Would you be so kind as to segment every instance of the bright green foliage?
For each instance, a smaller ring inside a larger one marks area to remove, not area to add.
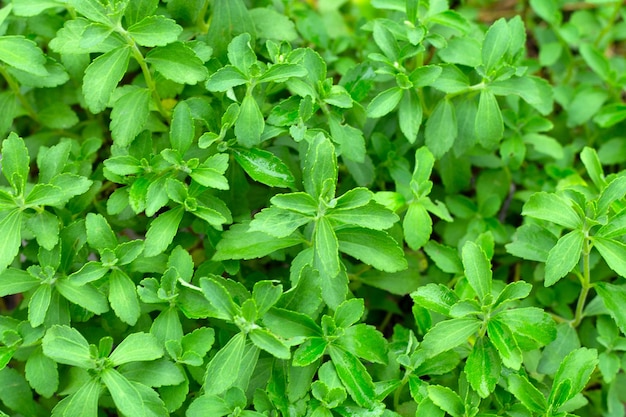
[[[255,417],[447,417],[625,417],[626,398],[626,107],[624,103],[626,15],[621,1],[370,0],[6,0],[0,8],[0,416]]]

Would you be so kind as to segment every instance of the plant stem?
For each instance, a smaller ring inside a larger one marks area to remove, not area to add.
[[[30,118],[34,120],[34,121],[38,121],[38,117],[35,111],[24,95],[20,92],[20,86],[16,80],[8,73],[3,65],[0,65],[0,75],[5,79],[11,90],[16,97],[27,112]]]
[[[590,268],[590,260],[591,242],[586,232],[585,234],[585,239],[583,249],[583,272],[580,278],[582,287],[577,304],[574,320],[572,322],[572,327],[577,327],[581,323],[583,316],[583,312],[588,294],[591,287]]]

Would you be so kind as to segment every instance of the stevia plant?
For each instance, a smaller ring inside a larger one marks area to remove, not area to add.
[[[620,1],[560,0],[518,2],[425,0],[3,0],[0,9],[0,236],[0,416],[287,416],[618,417],[626,415],[626,317],[624,208],[626,203],[624,112],[626,15]]]

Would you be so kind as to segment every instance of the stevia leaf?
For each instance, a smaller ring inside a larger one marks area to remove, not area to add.
[[[146,234],[144,255],[148,257],[157,255],[163,252],[172,241],[176,234],[184,213],[184,208],[180,206],[162,214],[152,222]]]
[[[573,230],[560,238],[554,247],[549,252],[546,262],[544,286],[549,286],[553,285],[570,272],[579,262],[582,252],[585,236],[581,230]]]
[[[598,356],[596,350],[582,347],[575,350],[566,356],[554,377],[553,387],[548,402],[553,405],[561,405],[572,398],[584,389],[598,363]],[[558,389],[561,384],[565,383],[569,381],[570,388],[564,398],[559,398]]]
[[[500,378],[501,368],[500,359],[494,346],[487,337],[481,337],[476,342],[466,361],[464,371],[471,386],[482,398],[487,398],[494,390],[496,385]]]
[[[373,201],[371,201],[364,206],[347,209],[332,209],[328,211],[326,217],[342,224],[364,227],[369,229],[380,230],[390,229],[399,219],[397,215],[383,206]]]
[[[0,214],[0,236],[3,236],[0,240],[0,271],[4,270],[7,266],[11,264],[16,255],[18,254],[21,240],[22,211],[16,208],[16,209]]]
[[[398,87],[393,87],[378,94],[370,103],[367,108],[367,115],[371,118],[379,118],[386,115],[395,109],[402,98],[404,93],[402,89]]]
[[[481,144],[487,149],[493,149],[498,143],[503,136],[504,132],[504,125],[501,111],[495,96],[491,91],[485,89],[481,91],[479,101],[475,124],[476,136]]]
[[[374,363],[386,364],[388,360],[387,353],[387,345],[386,340],[383,335],[372,326],[364,324],[358,324],[346,328],[342,336],[337,340],[336,344],[354,355],[358,357]]]
[[[462,259],[465,275],[470,285],[474,290],[482,302],[487,296],[491,294],[492,282],[492,275],[490,262],[482,249],[475,242],[467,241],[463,247],[462,254]]]
[[[117,408],[126,415],[130,415],[140,417],[148,416],[146,408],[140,392],[128,379],[119,373],[116,369],[108,368],[101,373],[101,377],[102,381],[106,386]]]
[[[341,348],[330,344],[328,351],[338,376],[341,381],[353,400],[362,407],[370,407],[375,397],[374,385],[371,377],[364,365],[359,361],[357,357]]]
[[[215,355],[207,365],[204,384],[204,389],[207,394],[219,394],[225,391],[233,385],[239,376],[239,371],[241,367],[245,344],[246,340],[246,336],[242,333],[237,333]]]
[[[16,191],[18,195],[22,193],[26,182],[28,178],[30,160],[28,151],[22,138],[18,137],[16,133],[11,132],[8,137],[2,142],[2,162],[1,166],[3,175],[9,183]]]
[[[593,242],[594,247],[599,251],[602,257],[607,263],[611,269],[621,276],[626,278],[626,245],[618,240],[602,238],[603,237],[594,237]]]
[[[146,56],[146,61],[153,65],[156,70],[167,79],[178,83],[194,85],[205,80],[208,74],[208,69],[204,66],[202,61],[191,48],[181,42],[175,42],[167,45],[155,47]]]
[[[42,348],[38,347],[29,355],[25,365],[25,376],[29,383],[35,390],[37,393],[45,397],[51,397],[57,389],[59,384],[59,374],[57,368],[57,364],[50,358],[43,354]]]
[[[210,91],[219,91],[223,92],[237,86],[245,84],[249,81],[248,77],[235,67],[231,65],[228,65],[221,68],[211,75],[206,82],[206,88]]]
[[[270,152],[256,148],[249,149],[239,148],[233,149],[235,159],[251,178],[264,184],[274,187],[290,188],[295,185],[295,180],[290,170],[282,160]]]
[[[140,307],[137,295],[136,284],[129,278],[127,274],[118,268],[112,270],[109,276],[109,300],[116,315],[124,322],[132,326],[137,322],[140,314]]]
[[[270,66],[267,71],[262,74],[257,80],[259,82],[281,82],[285,81],[289,78],[296,77],[303,77],[308,74],[307,70],[302,66],[298,64],[275,64]]]
[[[88,379],[75,393],[58,403],[52,411],[52,417],[78,416],[96,416],[98,412],[98,403],[102,390],[101,382],[97,379]],[[63,411],[57,412],[58,409],[62,409]]]
[[[0,38],[0,60],[8,65],[39,77],[45,77],[49,75],[45,66],[46,60],[44,53],[35,42],[22,36],[14,35],[5,35]]]
[[[458,295],[442,284],[429,283],[419,288],[410,295],[415,304],[446,316],[450,315],[450,308],[459,301]]]
[[[130,362],[139,362],[155,360],[162,357],[164,353],[163,350],[155,336],[149,333],[137,332],[139,333],[132,333],[125,338],[114,350],[109,358],[114,366],[118,366]]]
[[[334,277],[338,275],[340,271],[340,262],[338,250],[339,251],[337,237],[329,220],[323,217],[316,222],[314,241],[315,239],[315,257],[318,262],[317,267],[321,274],[327,275],[330,277]]]
[[[426,145],[436,159],[440,159],[453,145],[458,132],[455,108],[448,99],[440,100],[426,122],[425,131],[425,139]]]
[[[26,223],[28,228],[32,231],[36,238],[38,244],[42,247],[48,250],[52,250],[58,241],[59,235],[59,219],[53,214],[44,210],[29,218]]]
[[[116,48],[94,59],[85,71],[85,75],[83,79],[82,89],[86,104],[92,113],[99,113],[107,107],[110,99],[111,94],[122,78],[126,71],[128,66],[130,55],[130,50],[129,46],[125,45]]]
[[[235,123],[235,134],[240,145],[247,147],[252,147],[259,144],[261,139],[261,135],[265,126],[265,120],[258,104],[255,98],[251,94],[247,94],[243,99],[237,119]]]
[[[114,142],[118,145],[124,147],[130,145],[137,135],[143,131],[149,116],[150,112],[149,104],[151,95],[149,90],[145,88],[133,88],[120,97],[114,102],[111,113],[111,121],[110,126]]]
[[[106,219],[100,214],[88,213],[86,217],[86,221],[85,223],[87,235],[87,241],[92,248],[100,250],[107,249],[114,249],[118,244],[117,238]]]
[[[337,180],[337,162],[334,147],[331,142],[324,134],[320,133],[313,138],[310,144],[307,152],[303,169],[303,180],[305,191],[317,200],[322,194],[324,190],[325,184],[329,184],[327,192],[330,197],[334,197]]]
[[[64,280],[57,280],[55,287],[62,296],[72,302],[96,314],[103,314],[109,310],[107,299],[96,287],[89,283],[81,285],[74,284],[73,282]]]
[[[503,323],[495,319],[491,319],[488,324],[488,329],[489,338],[497,350],[505,366],[517,370],[520,368],[522,361],[522,353],[516,342],[510,329]]]
[[[302,192],[294,192],[296,193],[282,194],[275,194],[269,201],[275,206],[287,210],[289,210],[308,215],[315,214],[318,208],[315,200],[309,194]]]
[[[418,250],[427,243],[432,232],[432,220],[425,207],[418,202],[412,202],[409,206],[402,223],[403,227],[405,241],[411,249]]]
[[[234,37],[228,46],[228,50],[227,55],[230,62],[233,65],[244,74],[248,74],[249,72],[250,66],[256,62],[256,54],[252,48],[251,41],[252,39],[249,33],[243,33],[235,37]]]
[[[53,325],[46,333],[42,341],[43,350],[44,354],[59,363],[87,369],[93,368],[96,366],[94,358],[91,357],[89,344],[79,331],[68,326]]]
[[[303,237],[296,235],[278,239],[277,238],[262,232],[253,232],[249,231],[249,225],[232,225],[229,230],[223,233],[222,238],[217,245],[217,250],[212,260],[241,259],[247,259],[260,258],[278,250],[293,246],[304,242]]]
[[[398,117],[400,128],[402,132],[410,143],[415,143],[423,118],[423,110],[418,95],[412,90],[404,92],[398,108]]]
[[[149,47],[162,46],[176,41],[183,29],[173,20],[161,15],[152,15],[144,18],[128,27],[127,31],[138,45]]]
[[[408,265],[402,249],[394,239],[390,235],[383,231],[373,230],[356,227],[346,227],[336,231],[340,251],[349,255],[382,271],[391,272],[398,272],[406,269]]]
[[[260,7],[249,10],[249,15],[254,24],[257,36],[261,38],[292,42],[298,38],[298,34],[294,23],[286,15],[271,8]]]
[[[215,308],[219,318],[232,321],[236,315],[238,315],[240,310],[233,300],[232,295],[228,292],[224,286],[214,279],[210,278],[202,278],[200,284],[203,293],[205,297],[212,305]]]
[[[421,346],[425,351],[428,357],[433,357],[443,352],[453,349],[462,344],[467,342],[469,338],[477,332],[481,325],[481,321],[474,318],[456,318],[437,323],[425,336]]]
[[[428,396],[432,401],[437,406],[453,417],[463,417],[465,414],[465,406],[462,400],[458,394],[450,389],[450,388],[438,385],[430,385],[428,388]]]
[[[262,232],[275,237],[281,238],[289,236],[293,233],[300,227],[312,221],[312,217],[303,215],[299,213],[274,207],[270,207],[264,209],[256,215],[250,223],[250,231],[255,231]]]
[[[504,18],[500,18],[489,27],[485,36],[482,47],[482,62],[485,68],[485,72],[488,74],[496,68],[498,64],[502,61],[509,46],[511,36],[508,24]]]
[[[24,270],[13,268],[9,268],[0,273],[0,297],[4,297],[8,295],[25,292],[35,287],[41,283],[41,281]]]
[[[173,110],[170,132],[170,143],[172,144],[172,148],[178,151],[180,155],[184,155],[191,145],[193,141],[195,133],[195,129],[194,122],[190,107],[185,101],[180,101]]]
[[[576,212],[564,198],[554,193],[538,192],[531,196],[524,206],[522,213],[523,215],[549,221],[565,227],[574,229],[581,226],[582,221]]]
[[[260,328],[255,328],[250,331],[249,336],[251,341],[259,348],[269,353],[276,358],[286,360],[291,357],[290,349],[288,345],[287,345],[275,335],[266,329]]]
[[[542,414],[545,413],[548,406],[545,396],[532,384],[522,375],[513,373],[508,376],[508,389],[529,411]]]
[[[603,301],[609,313],[623,333],[626,334],[626,312],[623,307],[626,300],[626,289],[624,286],[620,286],[608,283],[601,282],[596,284],[595,289],[598,294]]]

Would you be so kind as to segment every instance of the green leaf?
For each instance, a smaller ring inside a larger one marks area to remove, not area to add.
[[[234,317],[240,314],[238,306],[234,302],[232,297],[228,292],[225,287],[213,278],[202,278],[200,281],[200,285],[203,293],[206,298],[217,311],[218,315],[217,317],[226,320],[232,321]]]
[[[260,258],[278,250],[293,246],[304,242],[303,237],[298,235],[278,239],[263,232],[253,232],[249,230],[249,225],[243,224],[231,226],[228,231],[224,232],[221,239],[217,245],[217,250],[212,260],[241,259],[247,259]]]
[[[302,66],[298,64],[274,64],[267,69],[256,81],[260,83],[275,82],[281,82],[285,81],[289,78],[296,77],[303,77],[308,74],[307,70]],[[271,9],[264,9],[269,11]]]
[[[0,272],[0,297],[4,297],[8,295],[22,293],[34,288],[39,285],[41,281],[29,273],[21,269],[9,268]]]
[[[109,310],[107,299],[96,287],[89,283],[81,285],[74,284],[72,281],[64,280],[57,280],[55,286],[55,287],[62,296],[72,302],[96,314],[103,314]]]
[[[581,256],[585,238],[584,233],[580,230],[573,230],[560,238],[554,247],[549,251],[546,263],[544,285],[549,286],[553,285],[570,272],[579,262]]]
[[[448,316],[453,305],[459,301],[459,297],[452,290],[441,284],[429,283],[418,288],[415,292],[411,293],[411,297],[415,304],[441,314]]]
[[[287,345],[275,335],[266,329],[260,328],[253,328],[249,334],[250,340],[259,348],[266,351],[276,358],[285,360],[290,359],[291,355],[289,346]]]
[[[270,152],[256,148],[249,149],[237,148],[233,149],[235,159],[251,178],[264,184],[274,187],[291,188],[295,186],[295,180],[292,173],[282,160]]]
[[[153,65],[156,70],[167,79],[178,83],[194,85],[205,80],[208,74],[208,70],[204,65],[202,61],[190,47],[180,42],[175,42],[164,46],[159,46],[151,50],[146,56],[146,61]]]
[[[487,337],[480,337],[476,342],[466,361],[464,371],[470,384],[480,397],[487,398],[494,390],[497,383],[500,379],[501,368],[500,359],[494,346]]]
[[[30,298],[28,305],[28,319],[32,327],[38,327],[44,322],[48,309],[51,303],[52,294],[50,285],[44,284],[38,287]]]
[[[491,149],[495,148],[502,137],[504,133],[504,127],[502,115],[495,95],[487,89],[483,89],[480,94],[478,109],[475,124],[476,135],[482,145],[487,149]]]
[[[465,416],[465,406],[460,396],[449,388],[438,385],[428,385],[428,396],[432,401],[433,403],[453,417],[461,417]]]
[[[339,250],[337,237],[329,220],[323,217],[316,222],[314,239],[315,243],[315,257],[318,262],[317,268],[321,273],[330,277],[336,277],[340,271],[340,262],[338,250]]]
[[[95,368],[96,364],[94,359],[90,353],[89,343],[76,329],[66,326],[53,325],[46,333],[42,341],[43,351],[45,355],[59,363],[87,369]]]
[[[127,30],[135,42],[140,45],[148,47],[163,46],[176,41],[183,29],[173,20],[160,15],[153,15],[146,17],[140,21],[131,25]]]
[[[15,68],[40,77],[45,77],[49,75],[45,66],[46,60],[44,53],[35,42],[22,36],[3,35],[0,39],[0,61],[1,61]]]
[[[611,75],[611,67],[608,58],[591,43],[583,43],[580,45],[579,52],[589,67],[604,81],[610,81]]]
[[[110,126],[113,139],[116,145],[123,147],[129,146],[136,136],[143,131],[150,113],[149,107],[151,95],[149,90],[145,88],[131,88],[128,92],[121,96],[114,102],[111,114],[111,121]]]
[[[250,223],[250,231],[256,231],[280,238],[287,237],[291,235],[300,227],[312,221],[313,218],[299,213],[274,207],[270,207],[264,209],[256,215]]]
[[[239,372],[241,367],[246,337],[243,333],[237,333],[216,353],[207,366],[205,376],[204,389],[206,394],[218,394],[222,393],[232,386],[239,376]]]
[[[431,328],[425,336],[421,346],[425,351],[428,357],[433,357],[441,353],[455,348],[463,343],[467,343],[468,339],[476,333],[480,327],[482,322],[474,318],[456,318],[437,323],[434,327]]]
[[[247,76],[238,69],[231,65],[227,65],[218,70],[210,76],[206,83],[206,88],[210,91],[224,92],[234,87],[248,83],[250,81]]]
[[[626,334],[626,312],[623,307],[626,300],[626,287],[603,282],[599,282],[594,287],[600,298],[601,298],[609,313],[623,333]]]
[[[357,358],[357,357],[341,348],[331,345],[328,349],[332,362],[341,381],[353,400],[359,405],[367,408],[371,407],[375,394],[372,378],[363,364]]]
[[[122,78],[126,71],[128,66],[130,55],[130,50],[129,46],[125,45],[116,48],[94,59],[86,69],[83,80],[82,89],[86,104],[92,113],[99,113],[107,107],[112,93]]]
[[[419,98],[415,92],[411,90],[404,92],[398,108],[398,119],[401,131],[411,144],[415,143],[423,118],[423,110]]]
[[[388,272],[397,272],[406,269],[408,265],[402,249],[394,239],[384,231],[372,230],[356,227],[345,227],[336,231],[336,235],[339,243],[339,250],[380,270]]]
[[[167,248],[174,238],[177,232],[184,213],[184,208],[181,205],[162,214],[152,222],[146,234],[144,255],[148,257],[157,255],[161,253]]]
[[[132,326],[136,324],[141,312],[139,302],[137,298],[136,285],[123,270],[114,268],[109,276],[109,299],[112,308],[117,316],[124,322]]]
[[[552,406],[558,407],[582,391],[585,387],[598,363],[598,356],[596,350],[582,347],[572,352],[566,356],[554,377],[553,387],[548,401]],[[558,393],[558,389],[561,384],[565,383],[569,382],[570,388],[567,394],[564,398],[559,398]]]
[[[367,115],[371,118],[379,118],[386,115],[395,109],[402,99],[404,92],[400,87],[393,87],[380,93],[371,101],[367,108]]]
[[[269,200],[274,206],[283,209],[288,210],[307,215],[312,215],[316,213],[318,208],[315,200],[309,194],[302,192],[294,192],[296,193],[282,194],[276,194]]]
[[[133,362],[123,365],[118,369],[122,375],[131,381],[140,383],[148,387],[160,387],[176,385],[184,383],[185,377],[182,370],[177,365],[168,359],[162,358],[162,359],[149,362]]]
[[[346,209],[332,209],[328,210],[326,217],[341,224],[357,226],[377,230],[382,230],[391,228],[399,219],[397,215],[390,210],[372,200],[364,206]]]
[[[437,266],[439,268],[446,273],[459,274],[463,272],[463,266],[457,250],[453,248],[443,245],[431,240],[424,246],[424,250]]]
[[[126,415],[139,417],[148,416],[142,397],[138,389],[126,378],[115,369],[110,368],[103,370],[100,375],[102,380],[106,386],[118,410]]]
[[[373,37],[375,42],[389,60],[393,61],[397,61],[400,49],[396,40],[393,34],[386,26],[382,24],[382,20],[375,20],[373,27]]]
[[[414,250],[418,250],[428,242],[432,232],[432,220],[425,207],[419,202],[419,201],[409,204],[408,209],[404,216],[403,223],[404,238],[410,248]]]
[[[505,245],[507,252],[515,256],[525,259],[540,262],[546,262],[550,250],[555,246],[557,239],[550,231],[533,223],[528,223],[518,228],[514,235],[511,243]]]
[[[139,362],[155,360],[163,356],[163,350],[155,336],[149,333],[137,332],[139,333],[132,333],[125,338],[115,349],[109,357],[113,366],[117,366],[131,362]]]
[[[425,130],[425,137],[426,145],[436,159],[440,159],[453,145],[458,132],[457,125],[456,114],[455,109],[450,100],[445,99],[438,102],[426,123]]]
[[[554,340],[556,336],[556,326],[552,317],[541,309],[533,307],[526,307],[509,310],[505,310],[492,317],[496,318],[507,326],[515,336],[519,344],[520,336],[537,342],[541,346],[546,345]]]
[[[366,145],[362,130],[353,127],[348,124],[343,124],[333,113],[329,118],[330,133],[333,140],[338,146],[337,153],[349,160],[360,163],[364,163],[366,152]]]
[[[44,355],[41,347],[37,347],[33,352],[29,354],[25,367],[25,376],[29,383],[35,390],[39,394],[48,398],[52,396],[57,390],[59,383],[59,376],[56,362]]]
[[[172,149],[177,150],[182,155],[184,155],[191,145],[193,141],[195,133],[195,129],[194,122],[190,107],[188,105],[185,101],[180,101],[173,110],[170,132],[170,142],[172,145]]]
[[[533,76],[526,76],[522,77],[513,77],[508,79],[495,81],[489,84],[489,89],[496,95],[500,95],[504,96],[511,95],[518,95],[525,101],[536,109],[543,115],[548,115],[552,111],[553,105],[553,89],[546,79]]]
[[[52,413],[52,417],[79,416],[96,416],[98,413],[98,402],[102,389],[101,383],[98,379],[90,378],[74,393],[57,404]],[[62,406],[62,414],[56,412]]]
[[[530,411],[535,413],[544,414],[548,407],[548,406],[545,396],[532,384],[524,377],[522,375],[513,373],[508,376],[508,390]]]
[[[260,7],[249,10],[249,15],[254,24],[254,28],[256,29],[256,33],[259,38],[269,39],[292,42],[298,38],[298,34],[296,30],[295,25],[286,15],[271,8],[261,7]]]
[[[489,338],[497,350],[505,366],[519,371],[523,359],[521,350],[520,350],[510,329],[503,323],[496,319],[492,319],[488,323],[487,329]]]
[[[492,275],[490,262],[483,250],[478,245],[468,240],[463,247],[462,254],[462,259],[465,275],[470,285],[474,290],[481,301],[484,302],[487,296],[491,295],[492,283]]]
[[[622,176],[616,178],[609,182],[607,186],[603,189],[598,199],[597,204],[597,213],[602,214],[607,213],[615,201],[623,199],[626,194],[626,176]],[[598,182],[601,184],[600,179]]]
[[[593,237],[593,245],[600,253],[602,257],[607,263],[611,269],[621,276],[626,278],[626,245],[618,240],[602,238],[603,237]]]
[[[546,220],[568,228],[576,229],[582,225],[582,220],[576,212],[564,198],[554,193],[538,192],[532,195],[523,207],[522,215],[533,217],[539,219]]]
[[[20,244],[22,217],[22,211],[18,209],[14,209],[7,213],[3,213],[4,215],[0,221],[0,235],[4,237],[0,240],[0,271],[5,269],[13,260],[18,253],[20,248]]]
[[[19,137],[12,131],[4,141],[3,140],[1,153],[2,155],[2,173],[14,189],[18,195],[23,193],[25,183],[28,179],[28,175],[30,167],[30,161],[29,154],[23,139]]]
[[[28,228],[32,231],[36,238],[38,244],[45,249],[52,250],[57,244],[59,236],[59,219],[53,214],[47,211],[42,211],[29,218],[26,223]]]
[[[118,244],[117,238],[106,219],[100,214],[88,213],[86,217],[86,221],[85,223],[87,235],[87,241],[91,247],[98,250],[109,249],[114,249]]]
[[[105,24],[112,24],[108,16],[105,8],[99,1],[95,0],[69,0],[68,2],[76,11],[86,17],[90,20],[100,23]]]
[[[293,365],[297,367],[302,367],[310,365],[323,356],[329,344],[323,337],[310,337],[295,350],[293,357]]]
[[[315,199],[320,198],[325,191],[329,197],[334,197],[337,180],[337,163],[334,148],[331,142],[324,134],[320,133],[311,140],[306,156],[303,169],[303,180],[305,191]],[[330,187],[326,190],[324,187]]]
[[[374,363],[386,364],[388,360],[387,351],[387,345],[386,340],[383,335],[372,326],[364,324],[359,324],[345,328],[343,335],[335,341],[335,345],[339,346],[348,352],[358,357]]]
[[[504,18],[500,18],[489,27],[485,36],[482,47],[482,62],[485,68],[485,73],[489,74],[490,73],[497,68],[498,64],[502,61],[509,46],[511,35],[508,24]]]
[[[228,168],[229,158],[227,154],[215,154],[210,157],[203,163],[193,170],[190,175],[192,179],[203,186],[223,190],[228,190],[230,187],[228,181],[224,175],[224,174]]]
[[[257,145],[260,143],[262,134],[265,126],[265,121],[263,115],[255,98],[250,94],[246,94],[241,104],[239,114],[235,123],[235,134],[240,145],[247,147],[252,147]]]

